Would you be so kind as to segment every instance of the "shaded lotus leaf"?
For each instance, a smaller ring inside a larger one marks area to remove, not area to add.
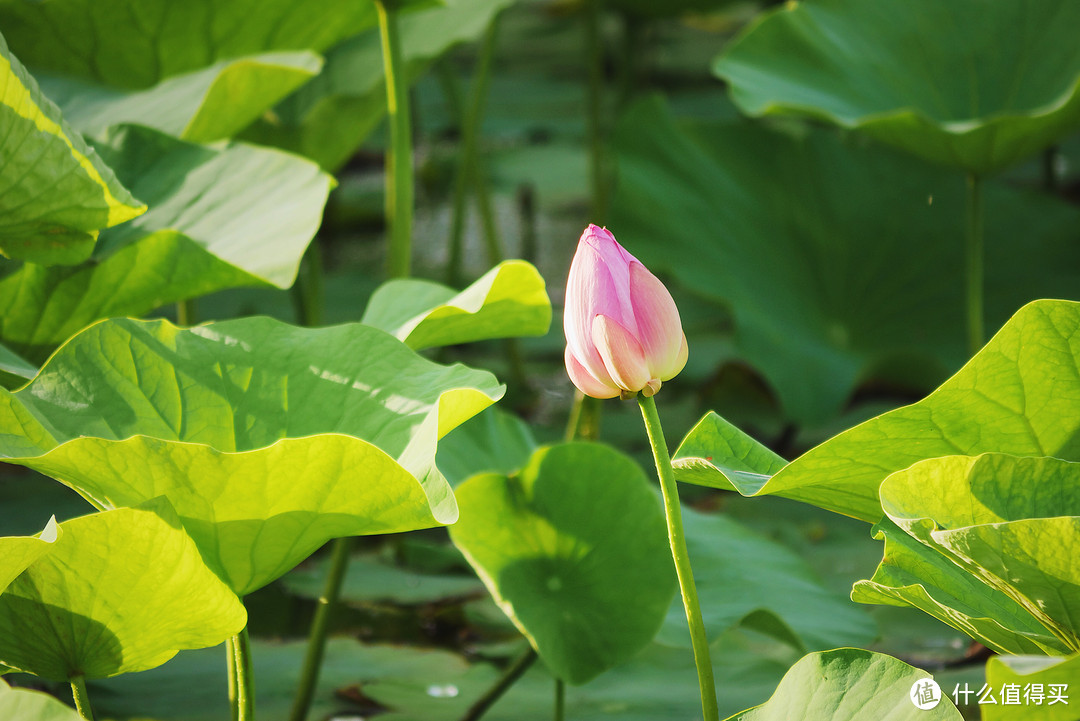
[[[329,539],[341,536],[402,531],[454,522],[458,513],[453,494],[434,462],[437,439],[496,400],[504,390],[490,373],[429,362],[384,332],[357,324],[303,330],[266,318],[249,318],[180,329],[164,321],[108,320],[90,327],[62,346],[30,384],[15,393],[0,390],[0,459],[30,467],[65,482],[100,507],[130,506],[160,495],[167,496],[212,568],[241,596],[284,574]]]
[[[180,653],[171,663],[146,673],[115,678],[95,683],[90,690],[97,713],[111,719],[153,719],[157,721],[217,721],[228,716],[229,708],[225,675],[222,671],[224,651],[221,647]],[[355,692],[366,694],[369,687],[386,679],[441,689],[451,687],[463,677],[469,668],[464,659],[447,651],[384,645],[364,645],[348,638],[330,638],[327,645],[310,712],[310,718],[353,717],[371,712],[371,703]],[[273,642],[252,638],[252,655],[258,716],[271,721],[287,721],[307,646],[305,641]]]
[[[354,555],[350,560],[339,597],[342,603],[360,606],[375,603],[392,603],[396,605],[414,605],[435,603],[486,594],[483,584],[473,574],[425,573],[389,563],[373,554]],[[330,564],[325,558],[317,562],[294,570],[282,577],[282,583],[289,592],[300,597],[317,600],[323,596],[326,578]]]
[[[684,507],[683,514],[689,556],[692,562],[704,621],[710,638],[716,638],[738,623],[774,637],[802,653],[845,645],[867,645],[877,637],[877,627],[867,613],[843,596],[825,588],[803,559],[792,551],[725,516],[700,513]],[[691,648],[681,597],[671,605],[658,641]]]
[[[456,488],[462,515],[449,533],[506,614],[525,635],[554,675],[578,685],[623,661],[648,644],[657,631],[670,604],[675,585],[662,508],[642,470],[631,459],[606,446],[587,443],[567,443],[539,449],[519,473],[510,477],[494,474],[476,475]]]
[[[545,289],[545,281],[529,262],[515,260],[502,262],[461,292],[434,282],[412,279],[391,280],[380,286],[371,297],[361,322],[387,331],[415,350],[487,339],[543,335],[549,330],[551,319],[551,304]]]
[[[323,60],[309,51],[268,53],[221,61],[204,68],[165,79],[149,89],[132,91],[98,84],[70,76],[40,75],[39,80],[45,93],[60,107],[69,123],[87,136],[104,137],[108,128],[121,124],[137,124],[157,129],[170,135],[195,142],[209,142],[234,135],[321,70]]]
[[[962,278],[965,192],[963,180],[957,174],[825,128],[785,132],[750,122],[715,122],[682,128],[658,100],[640,102],[623,119],[615,132],[619,177],[609,226],[623,244],[656,272],[668,272],[688,289],[731,309],[738,351],[774,390],[785,415],[796,424],[819,424],[837,416],[859,383],[876,382],[921,394],[933,388],[967,359]],[[1048,297],[1074,298],[1080,283],[1080,245],[1076,241],[1080,210],[1059,201],[985,183],[987,327],[996,328],[1027,301]]]
[[[877,492],[884,478],[923,459],[994,452],[1038,456],[1051,455],[1068,461],[1080,459],[1080,303],[1041,299],[1025,306],[958,372],[922,401],[877,416],[836,436],[793,461],[757,489],[753,495],[780,495],[875,523],[883,515]]]
[[[633,17],[648,20],[671,17],[695,13],[706,13],[713,12],[727,5],[734,4],[734,0],[676,0],[672,2],[657,3],[650,0],[611,0],[605,3],[605,8],[616,10]]]
[[[944,555],[911,537],[886,517],[874,527],[875,537],[885,541],[883,559],[871,579],[855,582],[851,599],[860,603],[914,607],[953,627],[999,653],[1041,654],[1060,654],[1069,648],[1058,639],[1027,610],[1005,593],[984,583]]]
[[[326,66],[320,75],[277,106],[271,115],[252,126],[242,137],[258,143],[276,146],[311,158],[331,172],[338,170],[375,128],[386,112],[386,95],[381,43],[378,30],[370,29],[340,43],[325,54]],[[478,39],[499,11],[512,4],[513,0],[448,0],[432,7],[421,0],[414,12],[402,14],[398,21],[403,60],[409,83],[418,79],[436,59],[456,45]]]
[[[470,477],[481,473],[495,473],[511,475],[527,463],[538,446],[529,425],[516,415],[492,406],[452,431],[440,443],[437,456],[438,467],[450,483],[455,486]]]
[[[29,379],[33,377],[39,371],[36,367],[7,348],[0,344],[0,371],[16,376],[20,378]]]
[[[990,452],[976,457],[956,456],[926,459],[890,476],[881,485],[882,506],[890,518],[908,534],[942,554],[983,583],[1009,596],[1056,636],[1066,649],[1080,649],[1080,627],[1075,620],[1075,609],[1080,607],[1080,574],[1074,561],[1080,550],[1080,465],[1055,458],[1022,457]]]
[[[34,361],[43,360],[56,346],[86,326],[104,317],[144,314],[162,305],[235,286],[291,286],[303,253],[320,225],[322,210],[334,180],[308,161],[274,150],[233,143],[213,148],[188,143],[146,128],[126,126],[97,148],[123,179],[146,198],[152,209],[137,221],[104,233],[90,262],[67,268],[46,268],[28,263],[0,278],[0,337],[12,350]]]
[[[35,70],[80,77],[123,88],[148,88],[169,77],[203,68],[221,60],[274,51],[305,50],[320,52],[338,41],[376,23],[374,4],[368,0],[192,0],[179,4],[165,0],[70,0],[42,3],[19,0],[0,0],[0,24],[10,36],[13,51]]]
[[[311,713],[312,718],[346,718],[374,714],[375,708],[387,721],[455,721],[495,683],[502,670],[485,663],[468,664],[462,657],[444,651],[397,646],[363,645],[351,639],[330,638]],[[683,650],[652,644],[632,659],[584,686],[567,688],[567,717],[587,721],[655,721],[660,718],[693,719],[701,710],[692,656]],[[184,651],[169,663],[151,671],[92,682],[90,692],[99,716],[120,721],[219,721],[228,714],[226,680],[222,671],[222,648]],[[715,674],[732,684],[719,703],[726,713],[766,699],[791,662],[760,654],[760,648],[730,636],[715,642]],[[257,639],[252,640],[258,715],[268,721],[287,721],[306,648],[305,642],[270,642]],[[535,664],[484,716],[493,721],[551,721],[552,679],[542,664]]]
[[[51,549],[56,542],[61,532],[59,527],[53,517],[39,535],[31,537],[0,537],[0,593],[29,566]]]
[[[165,663],[181,649],[213,646],[238,633],[248,621],[242,602],[205,565],[196,546],[167,502],[160,498],[136,508],[121,508],[66,521],[52,549],[28,567],[0,596],[0,664],[58,682],[77,677],[100,678],[149,669]]]
[[[932,679],[931,675],[890,656],[860,649],[843,648],[808,655],[795,664],[783,678],[772,697],[762,705],[732,716],[728,721],[789,721],[796,718],[838,721],[860,721],[877,718],[893,721],[924,721],[931,719],[962,721],[963,717],[943,689],[935,693],[941,699],[935,707],[923,709],[915,705],[910,694],[916,691],[915,685],[923,679]]]
[[[4,681],[0,679],[0,717],[14,721],[81,721],[81,717],[77,712],[54,697],[39,691],[16,688],[12,688]]]
[[[993,656],[987,661],[986,672],[987,683],[995,690],[999,700],[998,704],[986,704],[982,706],[982,720],[987,721],[1075,721],[1076,713],[1069,689],[1080,676],[1080,655],[1074,654],[1068,657],[1022,656]],[[1014,686],[1020,700],[1019,704],[1002,704],[1000,695],[1005,693],[1007,685]],[[1041,684],[1041,691],[1032,687]],[[1062,693],[1068,702],[1061,702]]]
[[[752,495],[772,476],[786,465],[786,461],[750,436],[711,410],[691,429],[672,456],[673,466],[678,480],[705,486],[739,491],[745,495]]]
[[[927,159],[978,173],[994,172],[1042,149],[1080,125],[1080,46],[1074,41],[1073,30],[1080,25],[1080,6],[1070,0],[1045,0],[1036,6],[1017,0],[988,3],[978,0],[954,0],[945,4],[931,0],[864,2],[857,0],[811,0],[779,7],[748,27],[714,63],[714,72],[729,83],[734,101],[749,115],[796,114],[819,118],[854,129]]]
[[[132,196],[108,166],[65,121],[56,105],[43,95],[36,81],[10,52],[4,38],[0,35],[0,156],[5,160],[0,167],[0,255],[47,265],[79,263],[91,254],[101,229],[118,225],[143,213],[147,208]]]

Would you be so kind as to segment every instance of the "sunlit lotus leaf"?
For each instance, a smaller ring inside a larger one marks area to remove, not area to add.
[[[458,514],[452,491],[433,463],[438,439],[498,398],[504,390],[490,373],[430,362],[380,330],[357,324],[303,330],[266,318],[250,318],[180,329],[164,321],[109,320],[91,326],[62,347],[28,386],[14,393],[0,390],[0,458],[37,469],[70,485],[100,507],[130,506],[160,495],[167,496],[210,565],[241,596],[281,576],[332,537],[402,531],[454,522]]]
[[[551,304],[545,288],[545,282],[533,265],[525,261],[514,260],[502,262],[460,293],[435,282],[412,279],[392,280],[382,285],[372,296],[361,322],[387,331],[414,349],[451,345],[486,339],[543,335],[549,330],[551,319]]]
[[[126,125],[98,149],[120,176],[150,203],[151,210],[136,221],[104,233],[90,261],[74,267],[50,268],[29,264],[14,268],[0,280],[0,340],[31,361],[43,361],[56,346],[86,326],[105,317],[144,314],[162,305],[235,286],[291,286],[305,249],[321,223],[322,210],[334,180],[309,161],[274,150],[236,143],[213,148],[188,143],[146,128]]]
[[[0,159],[0,255],[45,264],[74,264],[86,259],[92,252],[100,230],[120,224],[143,213],[146,207],[132,196],[106,164],[65,121],[56,105],[42,94],[36,81],[8,49],[4,37],[0,35]]]
[[[100,678],[153,668],[169,660],[181,649],[214,646],[240,631],[248,619],[242,603],[208,568],[168,502],[159,498],[140,506],[97,513],[64,522],[52,549],[29,566],[0,596],[0,664],[59,682],[77,677]]]

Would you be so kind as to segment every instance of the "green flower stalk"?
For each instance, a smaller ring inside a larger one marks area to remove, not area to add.
[[[664,382],[678,374],[687,362],[688,348],[677,307],[664,285],[605,229],[590,224],[581,237],[568,277],[564,311],[565,361],[568,374],[581,393],[594,398],[638,398],[653,453],[664,500],[669,540],[692,641],[705,721],[718,721],[719,717],[710,652],[687,549],[676,482],[654,398]]]

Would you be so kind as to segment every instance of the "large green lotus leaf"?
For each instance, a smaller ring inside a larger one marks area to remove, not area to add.
[[[115,88],[68,76],[39,75],[39,81],[47,95],[60,107],[69,123],[87,136],[103,137],[111,126],[130,123],[152,127],[171,135],[196,142],[209,142],[234,135],[321,70],[322,59],[310,51],[269,53],[222,61],[205,68],[165,79],[150,89],[133,91]]]
[[[520,469],[528,462],[538,445],[528,424],[516,415],[492,406],[452,431],[440,442],[437,457],[438,467],[450,483],[455,486],[470,477],[481,473],[496,473],[509,475]]]
[[[0,170],[0,255],[46,264],[73,264],[86,259],[92,252],[100,230],[122,223],[143,213],[146,207],[134,199],[104,162],[65,121],[56,105],[43,95],[35,80],[9,51],[4,38],[0,36],[0,154],[3,160]]]
[[[958,456],[927,459],[889,477],[881,484],[882,507],[892,520],[914,537],[946,554],[985,583],[1009,595],[1073,651],[1080,650],[1080,625],[1074,620],[1076,608],[1080,608],[1080,571],[1074,562],[1080,551],[1080,465],[1055,458],[1023,457],[992,453],[976,457]]]
[[[547,333],[551,320],[551,306],[543,279],[535,267],[526,261],[513,260],[502,262],[461,292],[437,283],[412,279],[391,280],[383,284],[372,296],[360,322],[386,331],[416,350],[487,339],[543,335]]]
[[[874,527],[874,536],[885,541],[883,559],[871,579],[855,582],[851,599],[861,603],[915,607],[1001,653],[1036,654],[1056,654],[1067,652],[1068,646],[1058,639],[1027,610],[1003,592],[983,582],[938,551],[927,546],[906,533],[887,517]]]
[[[581,684],[632,656],[649,642],[660,627],[674,592],[674,576],[667,542],[663,511],[642,470],[631,459],[604,445],[571,442],[540,449],[516,476],[485,474],[470,479],[456,488],[462,516],[450,530],[451,538],[468,559],[502,609],[525,634],[553,674],[573,684]]]
[[[961,454],[970,455],[993,452],[1039,456],[1052,455],[1065,460],[1080,460],[1080,303],[1042,299],[1023,306],[971,361],[930,395],[916,403],[880,415],[838,435],[796,459],[754,491],[754,495],[772,494],[788,497],[874,523],[883,515],[877,492],[884,478],[922,459]]]
[[[838,414],[859,382],[874,380],[924,393],[966,361],[963,285],[964,184],[957,174],[826,129],[783,132],[745,121],[710,123],[684,131],[656,98],[638,104],[623,119],[615,134],[620,178],[609,225],[626,247],[656,272],[665,271],[702,296],[731,306],[739,351],[774,389],[785,413],[798,424],[822,423]],[[989,327],[996,327],[1027,301],[1047,297],[1073,298],[1080,283],[1079,210],[1060,202],[986,184],[986,310]]]
[[[52,548],[62,532],[53,517],[39,535],[31,537],[0,537],[0,593],[29,566]]]
[[[240,631],[248,620],[242,603],[208,568],[169,504],[159,497],[137,508],[120,508],[62,522],[63,531],[49,553],[39,558],[0,595],[0,664],[56,681],[70,680],[75,677],[100,678],[149,669],[165,663],[181,649],[214,646]]]
[[[84,327],[103,317],[144,314],[161,305],[231,287],[248,285],[286,287],[293,283],[302,254],[320,225],[323,207],[334,180],[311,162],[278,151],[237,143],[211,148],[188,143],[143,127],[126,126],[99,148],[121,177],[149,201],[152,210],[134,222],[104,234],[91,261],[73,268],[46,268],[28,263],[0,279],[0,338],[14,350],[33,360],[42,360],[59,344]]]
[[[685,436],[672,458],[677,480],[705,486],[730,490],[740,490],[746,495],[752,495],[773,475],[781,470],[788,462],[716,413],[709,411]]]
[[[803,559],[785,547],[724,516],[700,513],[684,507],[683,514],[689,556],[693,565],[704,621],[710,638],[717,638],[733,626],[740,623],[775,637],[803,653],[846,645],[867,645],[877,637],[877,628],[868,614],[844,597],[825,588]],[[671,605],[659,641],[691,648],[681,598]]]
[[[944,690],[939,690],[940,702],[932,709],[920,709],[912,701],[913,686],[919,681],[932,678],[930,674],[890,656],[860,649],[842,648],[808,655],[795,664],[783,678],[772,697],[762,705],[732,716],[728,721],[789,721],[793,719],[819,719],[833,721],[863,721],[867,719],[884,719],[890,721],[926,721],[932,719],[959,721],[963,718]]]
[[[859,130],[929,160],[980,173],[996,171],[1044,148],[1080,124],[1080,49],[1072,32],[1080,25],[1080,6],[1072,0],[1043,0],[1035,4],[1019,0],[953,0],[943,3],[932,0],[862,2],[858,0],[809,0],[776,9],[748,28],[715,63],[714,71],[729,83],[734,101],[749,115],[802,114]]]
[[[1080,655],[1074,655],[1067,658],[1039,656],[997,656],[989,658],[986,668],[986,681],[994,690],[999,703],[981,705],[982,721],[1075,721],[1077,717],[1075,706],[1075,688],[1080,675]],[[1008,686],[1012,686],[1019,699],[1018,704],[1005,704],[1001,702],[1001,696]],[[1062,702],[1062,694],[1067,701]],[[1040,684],[1038,689],[1031,688]]]
[[[22,358],[4,346],[0,344],[0,371],[22,378],[29,379],[33,377],[38,371],[37,367]]]
[[[168,77],[203,68],[220,60],[280,50],[303,50],[322,51],[338,41],[376,23],[374,5],[368,0],[190,0],[181,4],[166,0],[68,0],[42,3],[19,0],[0,0],[0,24],[8,35],[14,52],[34,69],[86,78],[108,85],[127,88],[148,88]]]
[[[13,688],[0,679],[0,717],[12,721],[81,721],[81,717],[77,712],[54,697],[39,691]]]
[[[129,506],[163,494],[168,497],[212,568],[241,596],[284,574],[329,539],[340,536],[402,531],[454,522],[457,511],[452,491],[433,463],[438,438],[497,399],[504,390],[490,373],[428,362],[383,331],[356,324],[317,329],[299,329],[268,318],[251,318],[180,329],[164,321],[109,320],[93,325],[62,346],[30,384],[16,393],[0,391],[0,458],[37,469],[64,482],[101,507]]]
[[[311,158],[330,171],[339,169],[379,123],[386,111],[386,95],[381,43],[378,32],[373,29],[344,41],[326,53],[326,67],[320,75],[277,106],[271,115],[254,125],[243,137],[259,143],[274,145]],[[512,4],[514,0],[446,0],[441,5],[401,15],[399,29],[406,75],[411,83],[420,77],[435,60],[456,45],[479,38],[499,11]]]

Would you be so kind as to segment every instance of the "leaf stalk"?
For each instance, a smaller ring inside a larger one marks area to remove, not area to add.
[[[705,721],[719,721],[717,698],[707,635],[702,616],[686,543],[677,485],[654,398],[639,395],[638,400],[653,453],[663,496],[670,545],[689,627],[697,670],[703,711]]]

